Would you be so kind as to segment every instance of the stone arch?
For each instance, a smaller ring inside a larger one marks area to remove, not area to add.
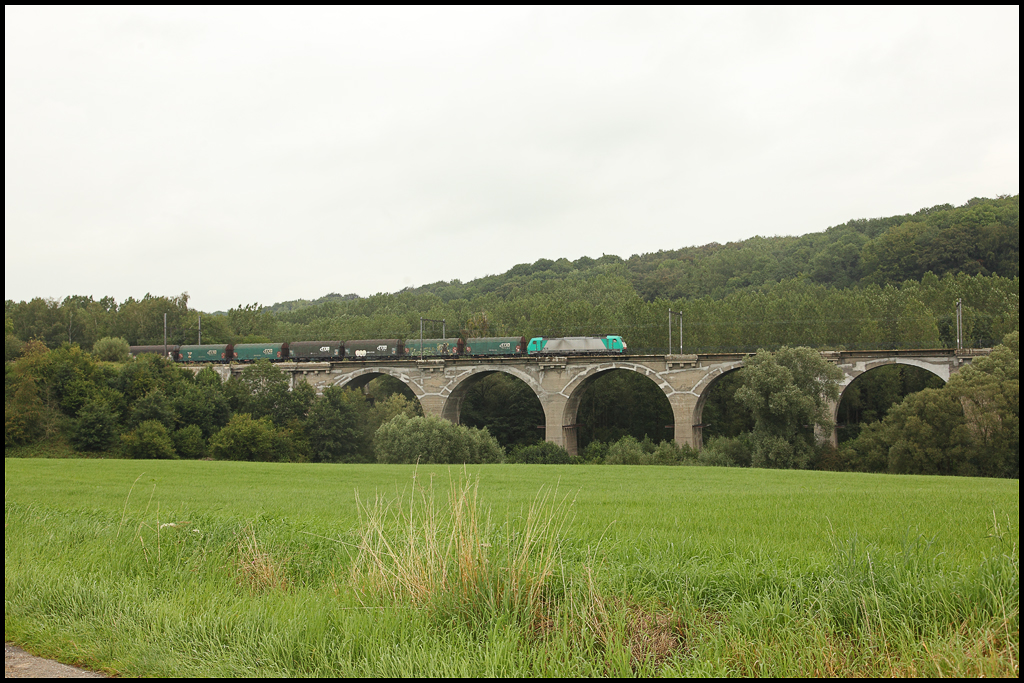
[[[659,373],[643,365],[613,362],[589,367],[570,381],[564,388],[561,394],[564,398],[560,406],[552,406],[557,414],[549,416],[547,404],[545,410],[548,425],[546,439],[563,446],[570,455],[578,454],[577,427],[577,413],[585,391],[597,378],[616,370],[623,370],[640,374],[654,382],[662,391],[668,400],[673,412],[678,432],[678,419],[676,403],[673,399],[676,391]],[[554,425],[561,428],[561,434],[550,434]],[[551,418],[555,418],[553,426]]]
[[[942,379],[944,383],[948,383],[951,375],[949,364],[938,364],[912,358],[889,357],[866,362],[853,368],[840,366],[845,376],[840,385],[840,393],[837,401],[829,404],[829,417],[834,425],[838,422],[839,411],[846,391],[860,377],[876,369],[891,365],[901,365],[923,369]],[[828,440],[833,446],[838,446],[838,432],[834,428]]]
[[[947,383],[952,375],[949,363],[935,363],[913,358],[888,357],[857,364],[853,366],[840,366],[846,376],[841,385],[844,391],[855,379],[867,372],[886,365],[905,365],[926,370],[937,376]]]
[[[426,394],[421,386],[414,382],[408,374],[395,368],[381,367],[374,367],[370,368],[362,368],[340,375],[332,383],[332,387],[361,389],[378,376],[386,375],[399,380],[410,389],[423,409],[424,414],[428,414],[428,402],[424,401]]]
[[[522,381],[534,392],[546,414],[545,399],[546,393],[533,376],[517,368],[505,366],[492,366],[480,365],[467,369],[456,377],[453,384],[446,385],[440,416],[456,424],[460,421],[462,404],[470,390],[480,381],[486,377],[496,373],[502,373],[510,375]]]

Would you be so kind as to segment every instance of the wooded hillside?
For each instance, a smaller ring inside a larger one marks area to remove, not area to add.
[[[668,350],[668,308],[683,313],[682,344],[674,321],[672,351],[723,352],[796,345],[826,348],[884,348],[947,347],[955,344],[954,311],[956,299],[963,299],[966,346],[990,347],[1019,325],[1019,195],[994,199],[975,199],[959,207],[942,205],[899,216],[855,220],[801,237],[756,237],[737,243],[707,245],[621,258],[612,254],[573,261],[544,259],[466,283],[455,280],[366,297],[331,294],[314,301],[240,305],[223,315],[202,317],[203,339],[210,343],[399,337],[419,336],[419,317],[447,320],[447,329],[471,336],[622,334],[634,352],[662,353]],[[52,348],[69,341],[88,349],[103,336],[121,337],[133,344],[161,343],[164,312],[168,313],[171,343],[196,343],[200,313],[188,307],[188,297],[151,297],[119,303],[108,297],[70,296],[63,300],[6,301],[8,359],[27,339],[38,338]]]

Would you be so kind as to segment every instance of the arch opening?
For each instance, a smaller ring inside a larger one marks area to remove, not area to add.
[[[836,439],[839,444],[855,439],[860,433],[864,425],[882,420],[893,406],[901,402],[908,396],[928,388],[941,388],[945,383],[942,378],[930,370],[914,365],[899,363],[888,363],[871,369],[857,376],[843,389],[836,411]]]
[[[649,439],[655,443],[674,440],[674,415],[672,406],[663,388],[651,378],[640,372],[623,368],[600,371],[583,380],[573,391],[566,405],[563,426],[566,448],[569,452],[582,454],[586,458],[590,451],[598,451],[603,446],[591,444],[607,444],[615,442],[626,436],[631,436],[639,441]]]
[[[711,440],[717,438],[735,438],[744,433],[754,431],[755,421],[752,412],[735,399],[735,393],[743,385],[738,371],[740,366],[726,371],[711,381],[698,400],[694,413],[695,431],[698,437],[696,447],[700,448]]]
[[[526,382],[512,374],[500,371],[478,372],[460,384],[449,398],[445,411],[450,405],[453,421],[468,426],[487,429],[507,451],[519,446],[526,446],[545,440],[545,413],[540,400],[535,391]]]
[[[417,415],[424,415],[422,403],[411,385],[399,377],[386,372],[370,371],[342,381],[336,382],[334,386],[355,391],[359,393],[370,407],[386,404],[392,404],[393,412],[410,412]],[[400,404],[408,404],[407,408]]]

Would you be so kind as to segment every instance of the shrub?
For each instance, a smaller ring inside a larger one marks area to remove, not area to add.
[[[176,421],[176,415],[171,402],[164,392],[159,389],[153,389],[137,401],[131,411],[129,418],[129,426],[135,426],[147,421],[158,421],[168,429],[173,429]]]
[[[315,391],[312,386],[306,383],[297,383],[293,390],[289,390],[289,379],[286,373],[266,359],[261,359],[245,368],[239,376],[233,376],[223,387],[233,409],[239,413],[248,413],[258,418],[269,417],[277,426],[284,426],[295,420],[300,420],[306,415],[315,397]]]
[[[121,437],[122,445],[122,451],[125,457],[132,459],[177,459],[177,455],[171,438],[165,426],[157,420],[148,420],[143,422],[131,432]]]
[[[5,361],[12,361],[18,358],[21,354],[25,345],[22,341],[12,334],[8,333],[5,336]]]
[[[564,448],[548,441],[544,441],[529,445],[517,445],[506,458],[506,462],[520,464],[568,464],[572,463],[572,458]]]
[[[828,408],[829,402],[838,400],[839,392],[838,385],[844,375],[840,370],[823,359],[818,352],[806,347],[783,347],[773,353],[760,348],[756,355],[746,359],[739,373],[744,385],[735,392],[735,400],[750,410],[755,420],[755,427],[752,436],[752,464],[756,467],[785,468],[806,468],[814,454],[816,438],[809,425],[818,426],[828,433],[834,428]]]
[[[12,372],[8,366],[5,377],[6,381],[5,412],[5,446],[27,444],[43,437],[47,420],[47,409],[38,395],[38,388],[35,379],[30,376]]]
[[[648,453],[645,452],[642,445],[637,439],[632,436],[626,436],[609,446],[607,455],[605,459],[605,464],[615,464],[630,465],[651,464],[651,459]]]
[[[749,436],[744,434],[737,437],[714,437],[697,456],[698,463],[702,465],[736,467],[750,467],[752,458],[752,447],[749,441]]]
[[[172,401],[171,408],[180,424],[198,426],[206,438],[210,437],[219,429],[227,424],[231,416],[231,412],[228,401],[221,391],[219,385],[210,385],[202,381],[198,381],[193,385],[187,385]],[[201,377],[205,372],[214,373],[207,368],[199,373]]]
[[[606,456],[604,460],[605,464],[652,465],[671,465],[696,464],[697,453],[689,446],[681,447],[671,441],[663,441],[657,444],[647,436],[642,442],[631,436],[627,436],[608,446]]]
[[[174,443],[175,449],[180,457],[188,459],[202,459],[206,454],[206,441],[200,427],[196,425],[187,425],[172,433],[172,439]]]
[[[698,452],[688,445],[679,445],[674,441],[670,441],[666,440],[659,443],[652,454],[657,465],[688,465],[697,464]]]
[[[500,462],[504,453],[497,441],[485,430],[456,425],[435,416],[410,417],[402,413],[381,426],[375,436],[376,458],[380,463],[430,463],[471,464]]]
[[[315,401],[305,420],[305,429],[309,444],[309,459],[313,462],[359,462],[363,443],[357,420],[358,416],[355,409],[349,403],[343,388],[331,387],[323,391],[323,396]]]
[[[255,421],[250,414],[243,413],[234,415],[226,426],[210,439],[210,453],[215,460],[236,460],[269,462],[289,460],[294,450],[286,431],[275,428],[269,417],[265,417]]]
[[[105,401],[97,399],[90,401],[83,406],[71,424],[69,438],[76,450],[94,452],[109,450],[115,444],[117,433],[117,419],[114,413]]]
[[[608,452],[609,444],[596,440],[589,443],[582,451],[579,456],[583,463],[599,464],[604,463]]]

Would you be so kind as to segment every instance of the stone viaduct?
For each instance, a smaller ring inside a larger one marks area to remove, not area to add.
[[[471,358],[428,360],[353,361],[296,363],[282,362],[276,366],[291,374],[292,386],[301,381],[309,383],[320,392],[331,386],[360,388],[377,376],[389,375],[405,383],[417,397],[425,414],[435,415],[459,424],[462,403],[473,385],[491,373],[501,372],[510,374],[525,382],[537,395],[545,414],[545,439],[577,453],[577,411],[586,388],[598,377],[610,371],[621,370],[642,374],[655,383],[665,394],[673,410],[675,442],[702,448],[701,416],[711,385],[725,374],[743,367],[745,354],[709,354],[704,355],[522,357],[489,359]],[[976,355],[987,355],[988,350],[939,350],[864,351],[823,351],[821,356],[844,371],[843,390],[861,374],[883,365],[904,364],[928,370],[946,381]],[[215,367],[223,378],[243,370],[244,364]],[[836,403],[832,408],[833,421],[839,411]]]

